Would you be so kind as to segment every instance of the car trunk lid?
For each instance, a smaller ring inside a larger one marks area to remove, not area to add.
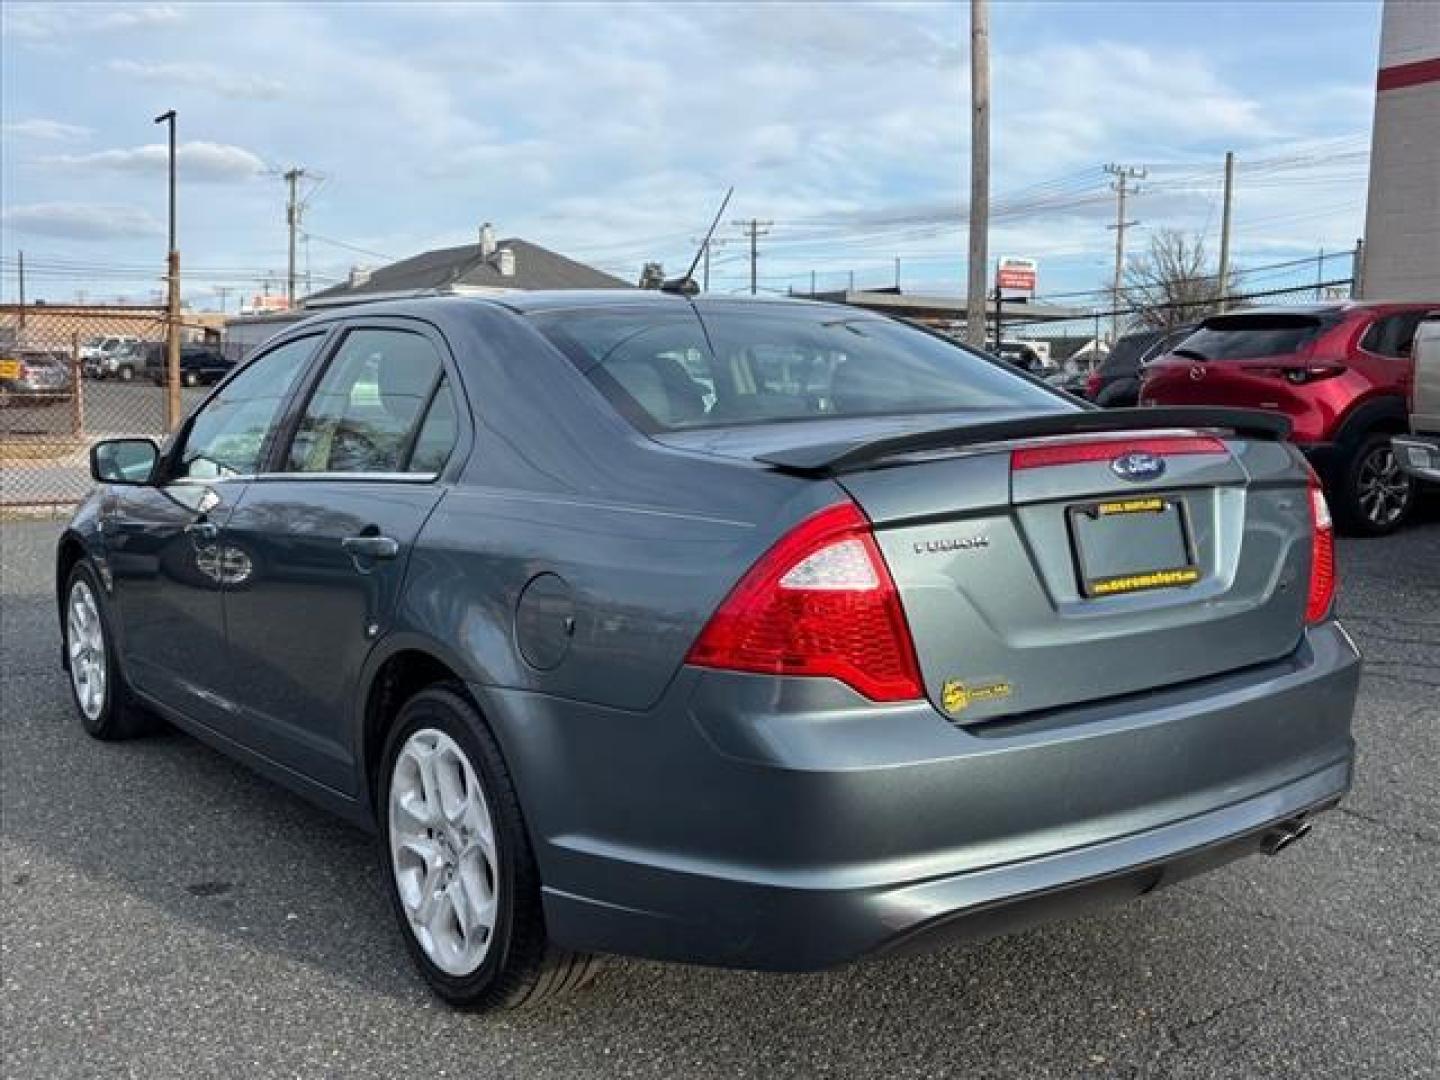
[[[850,444],[799,446],[762,455],[761,460],[785,471],[833,477],[867,513],[894,579],[912,632],[928,697],[957,722],[967,724],[1151,690],[1277,659],[1294,651],[1303,622],[1310,555],[1306,476],[1292,449],[1276,440],[1286,427],[1280,418],[1238,410],[1116,410],[1002,421],[945,431],[919,431]]]

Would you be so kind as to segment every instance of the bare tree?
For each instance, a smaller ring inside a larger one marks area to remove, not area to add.
[[[1211,267],[1202,237],[1173,229],[1162,229],[1151,236],[1148,250],[1128,260],[1120,299],[1122,305],[1132,311],[1131,324],[1134,328],[1163,330],[1203,318],[1220,310],[1221,289],[1219,279]]]

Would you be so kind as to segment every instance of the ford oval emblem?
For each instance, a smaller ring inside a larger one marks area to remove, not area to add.
[[[1113,459],[1110,466],[1113,472],[1122,479],[1138,482],[1156,479],[1164,473],[1166,468],[1165,461],[1158,455],[1146,452],[1132,452]]]

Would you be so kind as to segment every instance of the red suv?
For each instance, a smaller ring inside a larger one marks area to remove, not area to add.
[[[1350,532],[1377,536],[1396,529],[1407,516],[1414,498],[1413,481],[1400,466],[1391,448],[1391,436],[1408,432],[1407,397],[1414,376],[1411,349],[1418,323],[1436,304],[1346,302],[1285,309],[1254,309],[1204,319],[1196,331],[1144,369],[1140,395],[1141,405],[1205,404],[1254,407],[1286,413],[1293,422],[1293,438],[1320,474],[1337,520]]]

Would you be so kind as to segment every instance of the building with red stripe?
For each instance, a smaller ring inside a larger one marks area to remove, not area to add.
[[[1361,290],[1366,299],[1440,300],[1440,0],[1386,0],[1383,11]]]

